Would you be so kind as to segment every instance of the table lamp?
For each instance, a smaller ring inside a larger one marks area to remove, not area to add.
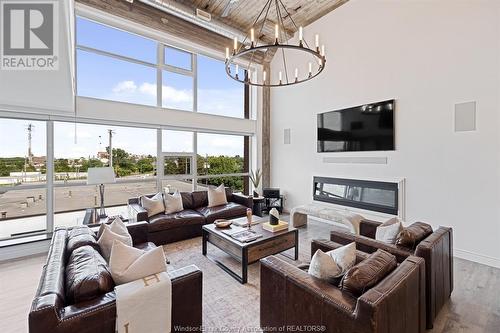
[[[113,167],[93,167],[88,169],[87,185],[99,185],[100,197],[100,202],[99,217],[103,218],[107,217],[104,206],[104,184],[115,183],[115,175]]]

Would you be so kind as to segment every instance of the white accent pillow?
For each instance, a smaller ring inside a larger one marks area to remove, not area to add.
[[[220,186],[216,188],[210,187],[208,189],[208,207],[213,207],[222,205],[227,204],[227,200],[225,188],[224,184],[221,184]]]
[[[375,239],[382,242],[390,244],[395,244],[397,237],[399,233],[402,229],[402,223],[396,217],[390,219],[377,227],[376,230]]]
[[[151,198],[144,196],[141,197],[141,205],[147,212],[149,217],[159,214],[165,211],[165,209],[163,201],[163,196],[161,192],[160,192]]]
[[[164,191],[164,196],[165,214],[171,214],[179,212],[184,210],[183,206],[182,197],[179,191],[177,189],[173,195],[169,194],[167,188],[165,188]]]
[[[327,252],[326,253],[319,249],[316,252],[312,257],[308,272],[311,275],[323,280],[329,281],[335,278],[337,278],[345,274],[347,270],[354,266],[356,259],[356,244],[353,242],[349,244]]]
[[[106,261],[109,261],[113,244],[116,241],[123,243],[127,245],[132,246],[132,238],[125,226],[124,230],[120,223],[124,225],[120,219],[119,221],[115,220],[110,226],[103,224],[101,226],[102,232],[97,242],[100,247],[102,254]]]
[[[109,270],[114,280],[117,285],[126,283],[158,273],[165,272],[167,268],[165,257],[162,246],[148,251],[144,251],[124,244],[115,240],[112,247],[109,263]]]
[[[113,232],[117,233],[122,235],[129,234],[128,230],[125,224],[121,219],[120,217],[116,217],[111,224],[108,225]],[[101,224],[97,234],[97,239],[101,238],[102,233],[104,230],[104,226],[108,224],[102,223],[104,224]]]

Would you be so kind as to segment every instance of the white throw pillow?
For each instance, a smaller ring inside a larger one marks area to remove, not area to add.
[[[126,235],[129,234],[128,230],[125,224],[121,219],[120,217],[116,217],[111,224],[109,224],[110,229],[115,233],[122,235]],[[101,238],[102,233],[104,230],[104,226],[108,224],[102,223],[104,224],[101,224],[97,234],[97,239]]]
[[[354,242],[349,244],[327,252],[326,253],[319,249],[316,251],[311,260],[308,273],[313,276],[328,281],[341,276],[344,275],[347,270],[354,266],[356,259],[356,246]]]
[[[141,204],[143,208],[147,211],[149,217],[159,214],[165,211],[165,209],[163,201],[163,196],[161,192],[160,192],[151,198],[144,196],[141,197]]]
[[[208,189],[208,207],[212,207],[227,204],[227,200],[225,188],[224,184],[221,184],[220,186],[216,188],[210,187]]]
[[[109,261],[113,244],[115,240],[123,243],[127,245],[132,246],[132,238],[125,226],[125,230],[122,229],[118,222],[114,227],[114,231],[113,232],[112,227],[105,224],[101,224],[102,232],[97,242],[101,249],[101,253],[106,260]],[[112,226],[114,222],[113,221]]]
[[[171,214],[179,212],[184,210],[183,206],[182,197],[179,191],[177,189],[173,195],[169,194],[167,188],[165,188],[164,191],[164,196],[165,214]]]
[[[402,223],[396,218],[392,218],[377,227],[376,230],[375,239],[382,242],[390,244],[395,244],[397,237],[399,233],[402,229]]]
[[[118,241],[114,241],[109,262],[109,270],[116,284],[122,284],[137,280],[154,274],[167,271],[166,261],[162,246],[148,251],[144,251],[124,244]]]

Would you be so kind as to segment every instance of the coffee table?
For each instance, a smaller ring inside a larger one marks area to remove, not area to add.
[[[261,224],[252,226],[252,230],[263,236],[258,239],[247,243],[240,242],[223,233],[223,230],[229,229],[219,229],[213,224],[209,224],[202,227],[202,254],[215,263],[230,275],[244,285],[248,280],[248,265],[254,263],[267,256],[280,253],[294,260],[298,260],[298,230],[294,228],[274,233],[268,231],[263,229]],[[207,255],[207,243],[212,244],[241,263],[241,275],[234,271],[218,260]],[[293,258],[281,252],[293,248],[295,249]],[[232,225],[231,228],[237,228]]]

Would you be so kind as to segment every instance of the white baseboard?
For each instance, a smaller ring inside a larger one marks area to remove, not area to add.
[[[0,262],[7,260],[10,260],[38,254],[47,253],[50,245],[50,240],[43,240],[45,241],[40,241],[12,246],[7,247],[0,249]]]
[[[454,256],[455,256],[459,258],[471,261],[489,266],[497,268],[500,268],[500,259],[480,254],[475,253],[468,251],[455,248],[454,249]]]

